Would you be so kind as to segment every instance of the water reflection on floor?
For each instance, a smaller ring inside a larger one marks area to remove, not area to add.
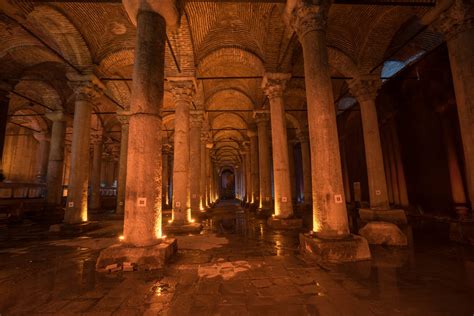
[[[178,236],[179,252],[170,264],[162,271],[103,274],[95,273],[95,261],[100,250],[116,242],[121,230],[121,221],[101,218],[102,228],[78,238],[57,238],[46,233],[47,225],[28,223],[14,227],[0,226],[0,314],[66,314],[181,315],[392,315],[472,315],[474,311],[474,253],[472,248],[444,242],[429,234],[414,234],[414,244],[407,249],[373,248],[373,261],[339,265],[319,265],[302,260],[298,254],[298,232],[281,232],[268,230],[263,219],[259,219],[252,213],[243,210],[230,200],[201,215],[205,228],[199,236]]]

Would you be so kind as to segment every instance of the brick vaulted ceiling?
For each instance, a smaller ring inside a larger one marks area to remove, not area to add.
[[[303,59],[300,45],[292,30],[286,26],[282,18],[284,3],[220,2],[180,1],[181,21],[179,29],[167,32],[176,61],[167,46],[165,75],[194,76],[200,78],[195,106],[208,110],[207,124],[215,141],[227,153],[232,153],[237,160],[239,144],[247,138],[246,130],[253,122],[251,110],[266,107],[266,101],[260,88],[261,78],[242,78],[226,79],[222,77],[260,77],[267,71],[291,72],[295,78],[288,84],[286,107],[295,110],[305,108],[304,80],[300,78],[303,74]],[[15,95],[11,97],[10,114],[34,112],[40,114],[61,107],[72,114],[72,92],[66,83],[65,75],[69,70],[94,71],[106,84],[107,94],[96,108],[96,112],[108,112],[97,116],[104,129],[116,130],[116,116],[109,114],[129,103],[136,30],[130,21],[121,3],[40,2],[0,0],[2,11],[0,17],[0,78],[16,86],[14,90],[23,96]],[[382,62],[394,45],[399,45],[397,39],[431,8],[424,7],[402,6],[335,5],[330,9],[327,34],[330,60],[334,76],[346,77],[380,71]],[[170,95],[165,91],[164,109],[166,137],[171,139],[173,132],[173,103]],[[304,129],[307,122],[303,111],[288,111],[288,127],[292,130]],[[48,122],[39,116],[31,117],[11,117],[11,121],[38,128],[47,127]],[[344,80],[332,80],[336,100],[346,89]],[[401,50],[398,55],[409,54],[425,48],[422,35],[415,41],[417,49]],[[434,34],[429,33],[425,40],[432,43]],[[113,78],[126,80],[106,80]]]

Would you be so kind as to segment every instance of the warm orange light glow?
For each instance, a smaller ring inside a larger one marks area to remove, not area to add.
[[[121,241],[124,241],[125,237],[122,235],[117,238]]]

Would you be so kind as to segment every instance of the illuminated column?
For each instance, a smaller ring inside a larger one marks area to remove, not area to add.
[[[347,158],[345,144],[344,138],[340,140],[341,152],[341,160],[342,164],[343,180],[344,190],[346,198],[346,203],[351,203],[350,179],[349,176],[347,162]]]
[[[62,188],[64,164],[64,160],[66,123],[65,117],[62,111],[57,111],[53,112],[45,113],[46,118],[52,121],[52,127],[50,147],[48,163],[47,180],[47,196],[46,200],[48,205],[60,205],[62,196]]]
[[[5,176],[3,170],[3,153],[5,141],[6,129],[8,117],[9,104],[10,100],[9,95],[9,91],[12,90],[12,86],[4,82],[0,82],[0,182],[4,182]]]
[[[102,156],[103,144],[102,135],[98,134],[92,136],[93,150],[92,169],[92,173],[90,176],[90,183],[91,191],[90,208],[93,209],[100,209],[100,198],[101,170]]]
[[[343,238],[349,235],[348,219],[344,196],[341,167],[334,102],[326,42],[326,24],[328,8],[324,0],[322,5],[307,5],[299,0],[297,6],[291,9],[289,20],[296,32],[302,45],[304,60],[305,82],[307,99],[308,119],[311,155],[312,192],[313,210],[313,230],[317,237],[330,239]]]
[[[124,214],[125,206],[126,187],[127,165],[128,140],[129,132],[129,113],[122,112],[117,115],[117,118],[121,124],[121,136],[120,147],[119,168],[117,186],[117,201],[116,214]]]
[[[389,203],[386,179],[379,131],[379,127],[375,100],[377,92],[381,84],[380,79],[372,78],[362,78],[352,80],[349,84],[351,92],[358,101],[360,105],[361,118],[364,137],[365,155],[366,159],[368,183],[369,190],[370,208],[375,209],[385,210],[389,209]]]
[[[72,140],[71,164],[70,171],[67,201],[64,222],[68,224],[77,224],[88,220],[88,191],[89,169],[89,151],[91,127],[91,117],[93,102],[97,100],[102,94],[104,87],[100,81],[93,75],[83,75],[69,74],[68,78],[74,88],[75,96],[75,105]]]
[[[211,170],[212,166],[211,157],[211,149],[213,145],[208,139],[208,141],[206,145],[206,207],[210,207],[212,203],[211,192]]]
[[[163,144],[162,155],[162,205],[170,206],[169,191],[169,163],[171,152],[171,145],[167,144]]]
[[[269,99],[272,135],[273,164],[274,184],[274,197],[275,195],[274,207],[275,217],[284,219],[293,216],[292,196],[291,193],[287,135],[285,113],[283,95],[286,83],[290,78],[290,74],[274,73],[267,73],[264,78],[262,84],[262,88]]]
[[[175,117],[174,146],[173,181],[173,202],[172,217],[173,225],[183,225],[191,222],[191,216],[189,200],[189,171],[190,153],[189,114],[192,104],[192,100],[195,90],[195,85],[193,80],[185,77],[183,80],[171,80],[171,91],[174,97],[175,105]]]
[[[294,149],[294,148],[296,141],[294,140],[289,140],[288,143],[288,160],[289,162],[288,167],[289,165],[290,181],[291,195],[293,200],[293,204],[296,203],[297,196],[297,192],[295,168]]]
[[[193,110],[190,114],[189,120],[190,132],[189,137],[190,145],[189,158],[190,156],[189,165],[189,178],[190,200],[190,205],[191,211],[200,211],[200,193],[201,155],[201,130],[203,119],[203,111],[199,111]]]
[[[164,75],[164,65],[166,30],[166,23],[163,16],[147,7],[139,8],[135,16],[131,15],[131,19],[136,18],[137,29],[130,108],[129,123],[125,202],[124,233],[124,241],[135,246],[143,247],[158,243],[162,235],[162,207],[161,203],[162,167],[161,161],[162,141],[162,121],[160,115],[160,110],[163,105]],[[124,2],[124,5],[136,2]]]
[[[272,197],[271,189],[270,168],[269,163],[271,158],[270,155],[268,137],[268,114],[263,112],[255,112],[255,118],[257,125],[258,135],[259,161],[259,165],[260,203],[259,208],[267,210],[271,209]]]
[[[474,95],[474,9],[472,3],[468,5],[468,1],[455,0],[454,4],[447,12],[443,13],[436,26],[444,35],[447,43],[458,112],[460,130],[462,139],[464,156],[466,181],[468,196],[472,209],[474,205]]]
[[[251,199],[250,203],[253,205],[259,206],[258,201],[259,203],[259,167],[258,146],[258,142],[257,133],[254,128],[248,130],[248,136],[250,140],[250,155],[251,163],[250,161],[251,169]]]
[[[244,169],[244,176],[243,174],[244,180],[244,191],[245,197],[244,201],[246,205],[247,205],[251,203],[251,196],[252,192],[251,187],[251,166],[250,149],[248,144],[244,143],[243,147],[241,152],[243,161]]]
[[[39,142],[37,158],[36,159],[37,166],[36,167],[36,181],[39,183],[45,183],[46,181],[48,163],[48,159],[50,147],[50,135],[47,133],[36,133],[32,136]]]
[[[394,158],[395,162],[397,178],[398,189],[399,193],[400,205],[405,207],[409,206],[408,192],[407,191],[405,174],[400,149],[400,145],[395,123],[395,119],[394,121],[393,118],[389,124],[389,136],[393,145]]]
[[[206,152],[207,154],[206,148],[208,136],[208,132],[203,129],[200,136],[200,160],[201,166],[200,164],[199,187],[199,198],[200,210],[204,210],[207,206],[206,195],[206,163],[207,165]]]
[[[312,201],[311,176],[312,173],[311,168],[311,161],[309,144],[308,137],[304,134],[297,135],[301,145],[302,162],[303,180],[303,185],[304,205],[311,205]]]

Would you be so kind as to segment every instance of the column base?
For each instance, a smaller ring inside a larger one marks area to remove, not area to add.
[[[100,228],[100,226],[99,222],[95,221],[88,221],[83,223],[73,224],[64,223],[58,224],[54,224],[49,227],[49,232],[51,233],[68,234],[66,235],[73,234],[71,235],[80,234],[87,232]]]
[[[357,261],[370,260],[371,256],[370,250],[367,242],[363,237],[355,235],[350,235],[346,238],[342,239],[320,239],[308,233],[302,233],[299,235],[300,245],[300,252],[306,256],[317,261],[335,263],[353,262]]]
[[[258,208],[256,212],[256,217],[259,219],[266,219],[272,216],[272,210],[270,209]]]
[[[198,223],[187,223],[185,224],[172,224],[164,226],[163,228],[166,233],[179,234],[195,233],[199,233],[202,229],[202,224]]]
[[[277,230],[285,230],[298,229],[302,228],[303,223],[302,219],[298,218],[289,218],[283,219],[285,218],[269,217],[267,221],[268,226],[272,229]]]
[[[407,219],[405,211],[402,209],[395,209],[381,210],[375,209],[359,208],[359,215],[362,222],[380,221],[387,222],[399,225],[407,224]]]
[[[128,271],[132,271],[134,267],[139,270],[151,270],[163,268],[165,262],[177,252],[177,240],[174,238],[167,238],[159,243],[151,246],[137,247],[132,245],[122,244],[115,244],[101,251],[96,263],[96,270],[100,272],[106,272],[108,266],[115,265],[117,270],[121,270],[120,266],[125,268],[124,262],[127,262]]]
[[[449,228],[449,240],[457,242],[467,244],[474,245],[474,221],[459,221],[457,222],[451,222]]]
[[[407,236],[402,232],[398,226],[394,224],[389,222],[379,221],[373,221],[366,224],[363,228],[359,230],[359,234],[365,238],[366,238],[369,244],[379,245],[396,246],[408,246],[408,241]]]

